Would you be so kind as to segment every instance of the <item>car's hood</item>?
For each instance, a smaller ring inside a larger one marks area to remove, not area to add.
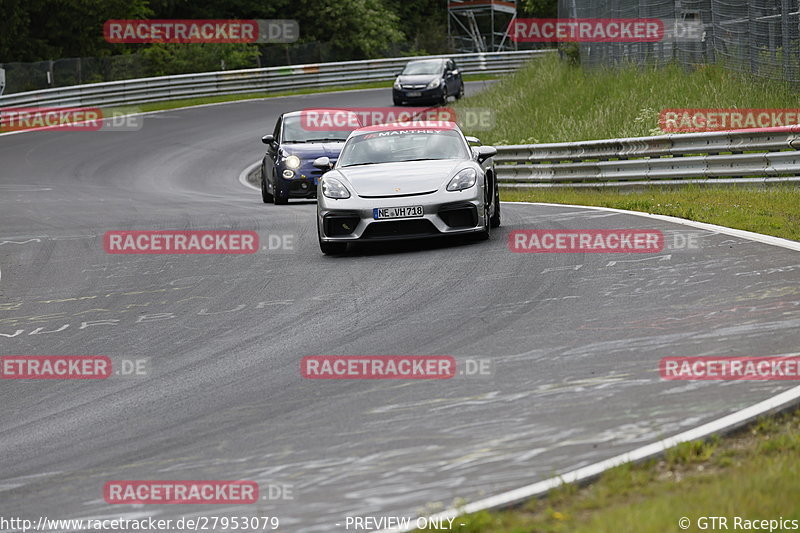
[[[402,196],[435,191],[441,188],[456,171],[467,164],[466,160],[447,159],[449,160],[432,160],[405,162],[387,163],[339,168],[337,170],[353,188],[356,194],[362,197],[387,196]]]
[[[304,160],[326,156],[334,160],[338,158],[344,144],[344,141],[340,142],[308,143],[291,143],[283,144],[281,148],[284,155],[295,155]]]
[[[423,74],[421,75],[399,75],[399,82],[404,85],[426,85],[432,81],[432,80],[441,77],[437,74]]]

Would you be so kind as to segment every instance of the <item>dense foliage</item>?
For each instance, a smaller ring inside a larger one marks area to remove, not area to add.
[[[70,57],[99,57],[142,52],[157,66],[166,61],[187,61],[196,54],[201,63],[204,56],[213,57],[218,64],[220,47],[204,50],[204,46],[185,47],[179,50],[161,45],[124,45],[107,43],[102,37],[102,24],[109,19],[178,19],[228,18],[251,19],[287,18],[298,20],[301,30],[301,42],[327,42],[341,57],[360,58],[378,57],[396,43],[403,43],[408,53],[434,53],[447,51],[447,0],[60,0],[0,0],[0,62],[29,62]],[[520,15],[553,16],[555,0],[519,0]],[[236,64],[254,50],[235,46],[224,48],[226,62]]]

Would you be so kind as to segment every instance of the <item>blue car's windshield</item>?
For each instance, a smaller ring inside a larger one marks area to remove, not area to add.
[[[329,142],[342,142],[346,140],[351,130],[345,129],[327,130],[321,129],[299,115],[284,117],[282,138],[281,142],[288,143]]]
[[[430,75],[441,74],[443,67],[442,62],[439,60],[429,61],[417,61],[408,63],[405,67],[401,74],[404,75]]]
[[[466,159],[470,157],[468,150],[459,132],[451,129],[428,129],[412,128],[405,130],[401,129],[368,133],[351,137],[345,145],[339,159],[339,165],[343,167],[370,164],[422,160],[453,159]]]

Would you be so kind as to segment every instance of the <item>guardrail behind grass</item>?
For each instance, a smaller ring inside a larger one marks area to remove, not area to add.
[[[14,94],[0,97],[0,107],[57,106],[101,106],[132,105],[150,102],[246,93],[268,93],[313,88],[354,85],[378,81],[391,81],[409,60],[445,57],[453,58],[463,74],[500,74],[514,71],[531,59],[554,53],[556,50],[529,50],[525,51],[396,58],[286,66],[145,78],[41,90]]]
[[[660,136],[528,145],[498,146],[498,154],[495,158],[498,177],[502,185],[514,187],[546,187],[569,186],[576,187],[666,185],[697,183],[762,183],[792,181],[800,181],[800,125],[764,129],[678,134],[669,134]]]

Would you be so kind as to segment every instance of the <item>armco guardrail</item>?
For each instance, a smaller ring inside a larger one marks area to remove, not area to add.
[[[731,183],[742,182],[800,181],[800,125],[756,130],[676,134],[658,136],[563,143],[505,146],[499,146],[496,158],[498,177],[503,185],[523,187],[581,186],[626,186],[648,184],[656,185],[707,182]]]
[[[0,107],[23,106],[98,106],[133,105],[148,102],[241,93],[272,92],[308,88],[351,85],[374,81],[391,81],[408,61],[419,57],[396,58],[302,65],[169,76],[128,80],[41,90],[9,95],[0,98]],[[524,51],[440,56],[425,56],[426,58],[449,57],[454,59],[464,74],[503,73],[515,70],[530,59],[555,52],[553,49]]]

